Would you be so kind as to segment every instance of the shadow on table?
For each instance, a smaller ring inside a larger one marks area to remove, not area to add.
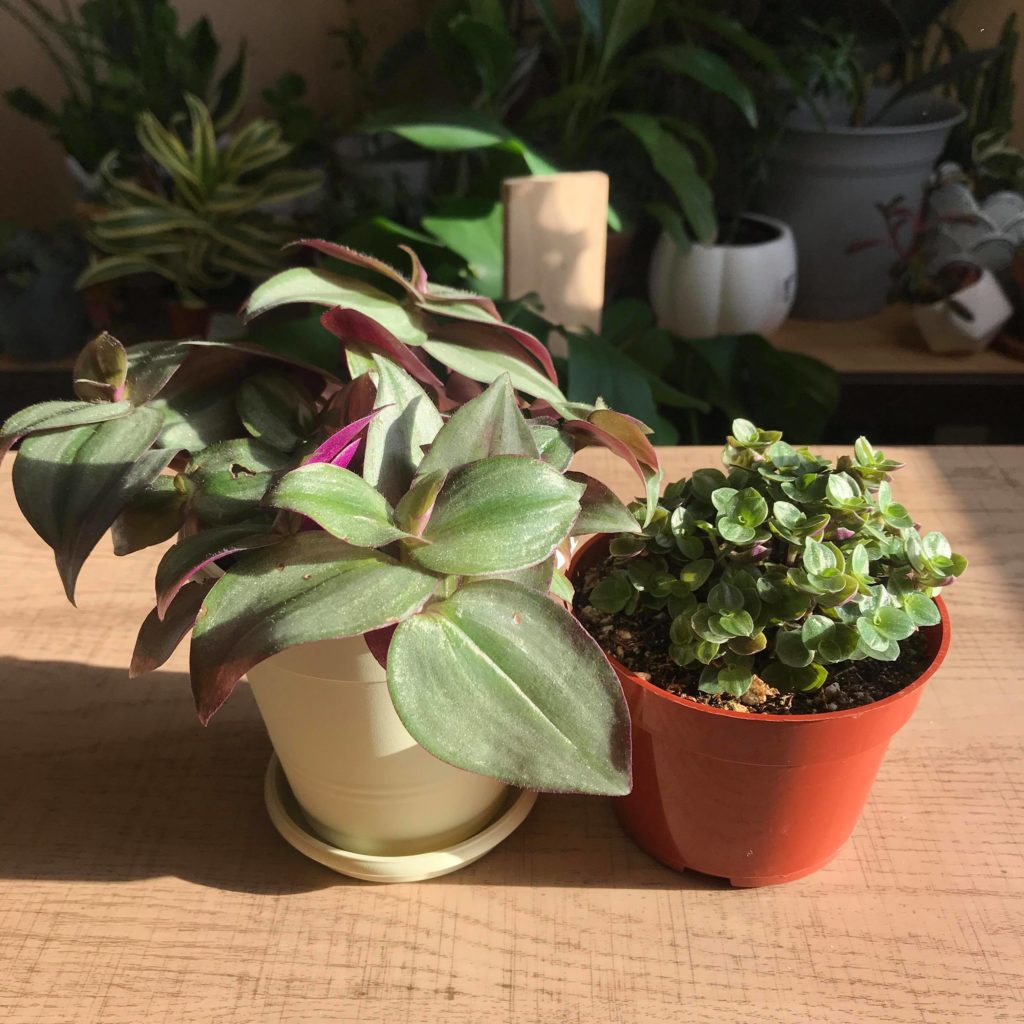
[[[247,687],[241,687],[207,730],[198,725],[192,709],[187,675],[165,672],[131,682],[124,670],[71,663],[0,658],[0,869],[0,878],[118,882],[170,875],[219,889],[270,895],[301,893],[338,885],[361,885],[303,858],[278,836],[265,813],[261,787],[271,748]],[[693,873],[677,874],[649,859],[620,832],[607,799],[544,795],[524,825],[493,853],[462,871],[428,884],[601,888],[728,889],[726,883]]]

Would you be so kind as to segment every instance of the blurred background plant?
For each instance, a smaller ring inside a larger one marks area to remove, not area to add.
[[[211,111],[196,97],[187,94],[188,121],[175,117],[168,128],[147,110],[137,122],[138,144],[146,158],[147,184],[119,175],[116,157],[108,157],[102,166],[106,210],[89,224],[88,239],[102,255],[81,275],[80,286],[85,288],[132,275],[156,274],[173,284],[181,301],[188,306],[204,306],[238,299],[256,280],[278,269],[282,261],[281,247],[294,236],[294,225],[280,222],[268,210],[275,205],[314,191],[323,180],[319,173],[286,167],[292,149],[277,124],[263,120],[251,121],[218,146]]]
[[[5,98],[14,109],[47,128],[77,165],[79,183],[85,185],[111,151],[119,151],[126,166],[138,153],[134,133],[137,118],[146,111],[163,123],[182,109],[186,93],[196,95],[209,104],[217,131],[228,127],[238,115],[246,93],[247,65],[245,45],[241,44],[225,73],[217,75],[222,48],[206,16],[184,29],[170,0],[88,0],[75,6],[63,2],[57,12],[41,0],[0,0],[0,10],[21,23],[38,43],[64,85],[65,94],[58,105],[47,104],[34,92],[20,87],[6,91]]]

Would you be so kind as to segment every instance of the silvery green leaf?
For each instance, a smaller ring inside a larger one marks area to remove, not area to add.
[[[805,540],[803,552],[803,564],[808,573],[815,576],[819,576],[827,570],[836,568],[837,564],[836,556],[832,549],[810,537]]]
[[[498,455],[521,455],[536,459],[540,456],[534,437],[517,405],[509,376],[504,373],[479,395],[456,410],[438,432],[417,470],[417,476],[443,469],[447,471],[477,460]]]
[[[810,665],[814,657],[813,653],[804,642],[798,630],[781,630],[776,634],[775,653],[780,662],[789,667],[800,668]]]
[[[393,511],[385,498],[357,474],[347,469],[328,463],[310,463],[285,474],[267,495],[264,504],[306,516],[335,537],[356,546],[371,548],[382,546],[409,535],[394,524]]]
[[[75,584],[83,562],[126,505],[160,474],[174,456],[174,451],[148,451],[161,430],[162,415],[144,407],[114,419],[52,433],[37,434],[24,439],[13,472],[14,494],[27,521],[52,548],[68,599],[74,603]]]
[[[724,632],[730,637],[744,636],[748,637],[753,635],[755,629],[752,616],[744,610],[726,612],[712,617],[710,621],[711,628],[720,633]]]
[[[760,674],[764,681],[780,690],[788,692],[809,692],[820,688],[828,677],[828,671],[820,664],[815,662],[802,667],[788,666],[778,661],[772,661],[762,668]]]
[[[756,426],[746,419],[739,418],[733,420],[731,431],[732,437],[741,445],[752,445],[757,443],[760,438],[760,432]]]
[[[817,651],[819,659],[826,663],[835,663],[848,660],[857,650],[860,638],[856,630],[850,626],[836,623],[830,629],[820,640]]]
[[[721,645],[717,642],[705,640],[700,640],[694,647],[694,653],[697,660],[704,665],[710,665],[719,655]]]
[[[753,680],[753,673],[751,667],[745,664],[730,664],[719,670],[717,678],[718,685],[725,691],[738,698],[746,693],[749,689]]]
[[[590,603],[600,610],[610,614],[615,614],[623,610],[636,591],[626,572],[622,570],[615,570],[593,588],[590,593]]]
[[[207,722],[233,690],[240,677],[255,664],[288,647],[318,640],[354,636],[398,622],[417,612],[436,591],[439,580],[413,566],[401,565],[377,551],[354,547],[321,532],[306,532],[242,558],[209,589],[192,634],[191,663],[193,690],[201,721]]]
[[[619,533],[640,534],[641,528],[636,518],[615,494],[600,481],[586,474],[571,472],[565,473],[565,478],[584,485],[584,490],[579,500],[581,508],[580,514],[572,528],[572,535],[579,536],[600,533]]]
[[[525,568],[549,557],[568,534],[580,511],[579,501],[584,485],[568,480],[542,460],[506,455],[481,460],[451,471],[437,497],[432,514],[422,536],[429,544],[408,550],[409,557],[424,568],[447,575],[485,575]]]
[[[707,581],[716,565],[712,559],[698,559],[687,564],[680,570],[679,577],[693,592],[698,589]]]
[[[755,539],[756,535],[755,529],[732,519],[720,518],[717,524],[717,530],[723,538],[731,543],[742,545],[748,544]]]
[[[800,637],[804,645],[811,650],[815,649],[823,636],[831,630],[833,623],[830,619],[822,615],[812,614],[805,619],[800,632]]]
[[[402,303],[376,288],[355,278],[337,275],[321,269],[308,267],[295,267],[277,274],[260,284],[252,294],[245,306],[246,319],[251,319],[279,306],[294,303],[312,303],[327,307],[341,306],[354,309],[371,317],[407,345],[420,345],[426,338],[425,332]]]
[[[572,460],[574,451],[565,434],[555,426],[529,419],[528,425],[538,449],[541,459],[561,471],[567,469]]]
[[[712,587],[708,595],[707,602],[712,611],[722,613],[744,609],[744,594],[738,587],[726,582],[720,582]]]
[[[219,559],[245,551],[278,543],[284,539],[282,535],[268,533],[268,524],[248,523],[208,529],[181,539],[166,550],[157,568],[156,577],[157,616],[163,618],[180,591],[194,579],[199,572],[215,564]]]
[[[30,406],[14,414],[5,421],[0,429],[0,462],[19,438],[46,431],[63,430],[101,422],[126,416],[133,410],[130,402],[47,401]]]
[[[785,527],[790,530],[795,530],[801,527],[807,518],[804,513],[794,505],[789,502],[783,501],[776,501],[773,506],[773,513],[776,519]]]
[[[871,619],[863,616],[857,619],[856,628],[864,645],[871,652],[871,656],[876,656],[876,652],[885,651],[889,646],[890,640],[880,632]]]
[[[729,514],[736,504],[739,498],[739,493],[736,489],[729,487],[719,487],[711,493],[710,500],[718,512],[725,514]]]
[[[388,359],[373,355],[378,381],[375,407],[381,410],[368,427],[364,452],[363,478],[394,505],[405,494],[423,458],[423,449],[434,441],[443,424],[441,417],[429,396],[410,375]]]
[[[755,527],[761,525],[768,516],[768,505],[764,498],[753,488],[744,488],[739,494],[732,516],[748,527]]]
[[[629,719],[618,681],[597,645],[567,611],[542,595],[508,582],[472,583],[398,626],[388,654],[388,683],[394,705],[406,728],[423,747],[444,761],[524,788],[620,795],[630,791]]]
[[[903,599],[903,607],[917,626],[927,626],[938,625],[942,618],[934,601],[923,593],[908,593]]]
[[[910,615],[901,609],[894,607],[882,607],[875,615],[872,621],[878,632],[888,640],[897,641],[905,639],[917,630]]]

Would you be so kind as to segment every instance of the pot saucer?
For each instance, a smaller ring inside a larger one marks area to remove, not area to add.
[[[343,850],[319,838],[307,824],[293,795],[276,754],[272,754],[265,778],[264,793],[267,810],[276,829],[289,844],[305,856],[341,874],[370,882],[414,882],[438,877],[455,871],[479,859],[508,837],[527,817],[535,802],[537,794],[531,791],[511,789],[494,820],[473,836],[449,847],[424,853],[398,856],[367,855]]]

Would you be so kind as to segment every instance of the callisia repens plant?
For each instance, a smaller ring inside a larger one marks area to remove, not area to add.
[[[779,432],[760,429],[738,418],[723,454],[724,471],[708,467],[667,486],[656,512],[641,532],[611,540],[612,571],[589,592],[590,603],[607,614],[667,611],[670,656],[680,666],[700,670],[699,690],[743,696],[756,676],[782,691],[811,691],[823,686],[833,665],[866,658],[892,662],[900,656],[900,644],[923,626],[938,625],[941,616],[932,596],[960,576],[967,564],[939,532],[921,533],[908,511],[894,500],[889,477],[902,465],[887,458],[861,436],[851,455],[831,461],[786,443]]]
[[[361,635],[386,665],[389,691],[404,726],[427,750],[449,763],[528,788],[618,794],[629,791],[629,724],[621,690],[601,650],[563,606],[573,592],[556,565],[556,553],[573,534],[640,532],[636,517],[601,482],[569,468],[576,449],[595,444],[608,448],[633,467],[648,495],[646,519],[655,512],[660,472],[643,424],[605,408],[570,402],[559,389],[548,352],[535,338],[503,322],[487,299],[432,287],[414,257],[412,281],[386,265],[338,246],[316,243],[337,259],[377,271],[389,292],[329,271],[286,271],[260,288],[248,312],[301,300],[328,306],[322,325],[338,339],[336,370],[330,372],[245,343],[157,342],[126,348],[107,334],[89,344],[74,370],[77,401],[44,402],[16,414],[0,429],[0,455],[21,440],[11,479],[26,520],[52,549],[70,600],[84,561],[109,528],[119,555],[173,539],[156,568],[155,607],[140,630],[131,669],[134,676],[160,667],[189,632],[191,682],[200,719],[207,723],[250,667],[295,644]]]

